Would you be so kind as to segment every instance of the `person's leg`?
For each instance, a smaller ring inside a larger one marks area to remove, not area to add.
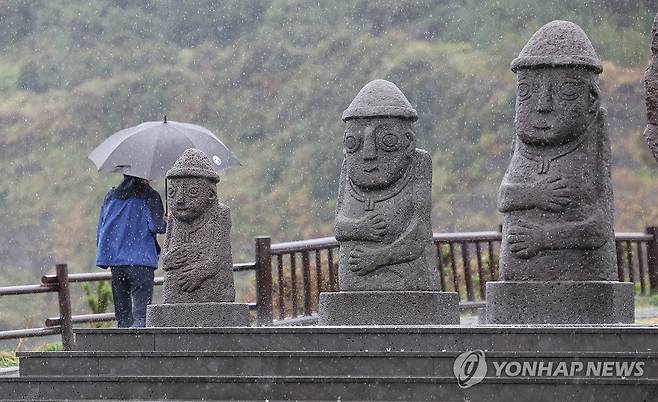
[[[112,281],[112,287],[113,301],[115,309],[115,314],[117,321],[117,326],[120,328],[130,327],[133,323],[132,312],[131,289],[129,280],[126,274],[127,267],[111,267]]]
[[[133,304],[132,305],[132,311],[133,323],[132,327],[145,327],[146,323],[146,315],[147,305],[151,303],[154,283],[154,269],[149,267],[137,266],[133,266],[131,270],[132,278],[132,286],[131,291]]]

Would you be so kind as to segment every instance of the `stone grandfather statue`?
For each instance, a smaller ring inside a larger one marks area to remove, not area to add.
[[[415,147],[414,123],[419,116],[396,84],[381,79],[372,81],[362,88],[341,117],[346,124],[343,142],[344,159],[342,164],[336,210],[335,235],[340,244],[339,261],[339,293],[321,293],[320,306],[320,324],[330,325],[459,323],[456,294],[438,292],[438,276],[432,239],[431,216],[431,159],[428,153]]]
[[[600,107],[600,91],[595,77],[603,70],[600,61],[584,32],[577,25],[564,21],[556,21],[546,25],[536,33],[512,64],[512,70],[517,73],[517,86],[514,152],[499,191],[498,208],[504,215],[504,236],[502,245],[501,280],[617,280],[616,260],[613,225],[613,205],[610,175],[610,148],[604,109]]]
[[[242,325],[247,323],[248,315],[245,304],[234,304],[235,296],[230,237],[231,223],[230,208],[218,201],[216,185],[219,179],[208,157],[199,149],[187,149],[166,175],[169,182],[167,193],[171,208],[163,251],[162,265],[165,275],[163,296],[165,304],[149,306],[149,326],[207,326]]]
[[[218,201],[216,185],[220,178],[212,168],[209,159],[199,150],[191,149],[186,151],[167,174],[168,184],[168,197],[171,207],[171,219],[165,239],[162,267],[165,272],[164,303],[217,302],[234,301],[235,295],[233,280],[230,237],[231,221],[230,208]]]
[[[432,232],[430,220],[431,204],[431,158],[426,151],[415,148],[415,134],[412,126],[418,115],[406,98],[393,83],[383,80],[376,80],[365,85],[342,116],[346,126],[344,138],[344,160],[341,171],[335,223],[335,235],[340,244],[339,284],[342,290],[437,290],[438,286],[432,258]],[[380,97],[397,106],[377,106]]]
[[[656,14],[652,28],[652,36],[651,49],[652,55],[650,63],[645,74],[644,81],[646,93],[647,125],[644,134],[648,145],[653,154],[654,158],[658,159],[658,14]]]
[[[579,26],[567,21],[554,21],[545,25],[534,34],[511,66],[517,77],[515,132],[512,158],[499,190],[498,207],[503,214],[503,231],[500,260],[500,281],[487,286],[488,321],[494,323],[622,322],[629,319],[627,286],[618,287],[613,222],[613,203],[610,173],[610,146],[606,123],[606,111],[601,106],[597,75],[602,72],[602,64],[586,35]],[[587,312],[573,306],[572,302],[584,306],[589,302],[599,306]]]

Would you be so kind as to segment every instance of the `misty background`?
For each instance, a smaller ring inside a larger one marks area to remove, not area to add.
[[[609,111],[617,231],[643,231],[645,226],[658,224],[658,167],[641,138],[645,123],[643,73],[650,57],[651,25],[658,6],[655,1],[617,0],[574,1],[468,0],[419,1],[401,0],[306,1],[296,0],[158,1],[118,0],[78,1],[53,0],[40,2],[9,0],[0,3],[0,286],[37,283],[41,274],[53,272],[55,262],[68,262],[70,272],[94,272],[96,226],[101,201],[110,187],[119,183],[122,175],[98,173],[86,154],[115,131],[147,121],[167,119],[203,125],[215,133],[242,161],[243,166],[220,172],[219,198],[232,209],[234,262],[253,259],[253,236],[268,235],[276,242],[332,235],[337,182],[342,158],[343,112],[360,88],[372,79],[383,78],[396,83],[418,111],[417,146],[429,150],[433,159],[433,228],[435,232],[495,230],[501,219],[495,207],[496,193],[509,159],[513,130],[515,77],[508,65],[539,26],[557,18],[573,21],[585,30],[605,65],[600,79],[604,105]],[[10,297],[0,301],[0,330],[42,325],[44,314],[56,315],[56,298],[52,295]],[[76,296],[74,312],[88,312],[81,296]],[[245,296],[250,283],[237,286]],[[163,194],[163,181],[152,184]]]

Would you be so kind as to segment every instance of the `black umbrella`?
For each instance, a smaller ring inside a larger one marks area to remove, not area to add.
[[[205,128],[197,125],[172,121],[167,121],[166,116],[163,121],[146,122],[139,125],[121,130],[109,137],[93,150],[88,156],[100,171],[118,172],[151,180],[161,179],[186,149],[197,148],[204,152],[211,160],[216,171],[231,167],[240,165],[239,160],[212,132]]]

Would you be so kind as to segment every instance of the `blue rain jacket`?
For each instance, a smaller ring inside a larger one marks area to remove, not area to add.
[[[133,265],[157,268],[160,250],[156,237],[156,233],[165,233],[166,225],[163,218],[164,214],[163,205],[160,195],[147,184],[140,182],[127,175],[121,185],[109,191],[104,200],[100,214],[97,232],[97,244],[96,265],[102,268]]]

